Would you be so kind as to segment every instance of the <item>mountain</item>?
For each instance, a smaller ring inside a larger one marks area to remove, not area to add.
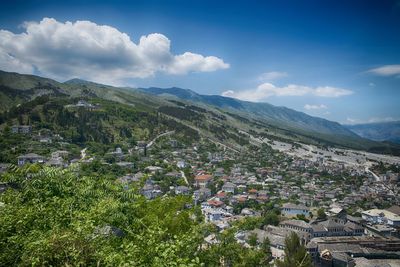
[[[279,107],[266,103],[255,103],[217,95],[204,95],[198,94],[188,89],[183,89],[174,87],[165,89],[152,87],[150,88],[140,88],[139,90],[143,92],[166,97],[172,97],[209,105],[228,111],[247,118],[258,120],[270,126],[285,130],[296,132],[301,134],[333,141],[341,138],[354,139],[359,139],[359,137],[351,131],[338,123],[312,116],[284,107]]]
[[[47,96],[58,101],[72,103],[78,99],[83,99],[95,101],[104,100],[113,102],[116,109],[131,109],[142,114],[150,114],[153,121],[162,119],[163,125],[169,125],[171,131],[176,127],[187,132],[189,127],[203,138],[208,138],[220,143],[234,147],[239,150],[243,146],[252,142],[250,135],[260,139],[267,138],[271,140],[278,140],[290,143],[299,142],[321,146],[332,146],[365,150],[373,152],[399,154],[400,146],[368,140],[359,136],[338,123],[315,117],[284,107],[277,107],[267,103],[254,103],[216,95],[202,95],[188,89],[174,88],[163,89],[154,87],[145,89],[123,88],[110,86],[77,79],[70,80],[63,83],[37,76],[0,71],[0,128],[2,122],[16,120],[21,110],[30,110],[38,97]],[[145,132],[151,137],[155,128],[146,126]],[[125,113],[123,118],[115,117],[115,121],[122,121],[127,118]],[[113,135],[118,138],[119,134],[108,132],[108,136]],[[39,111],[40,117],[48,113]],[[110,127],[103,123],[102,127]],[[25,103],[30,108],[24,108]],[[113,106],[107,102],[107,106]],[[44,118],[47,124],[50,122]],[[137,131],[131,135],[137,135]],[[29,113],[24,115],[30,117]],[[120,131],[124,132],[127,128]]]
[[[400,121],[395,121],[391,122],[371,123],[366,124],[346,125],[347,128],[362,137],[377,141],[389,141],[400,144]]]

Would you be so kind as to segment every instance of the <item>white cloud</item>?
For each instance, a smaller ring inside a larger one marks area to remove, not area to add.
[[[32,65],[22,62],[17,58],[9,54],[0,47],[0,69],[5,70],[7,70],[12,72],[29,73],[29,74],[33,73],[34,69]]]
[[[370,87],[375,87],[377,85],[375,83],[371,82],[369,84]]]
[[[322,97],[338,97],[352,94],[354,92],[350,91],[351,90],[325,86],[327,87],[319,87],[313,88],[311,87],[292,84],[282,87],[278,87],[270,83],[263,83],[256,88],[247,90],[237,91],[229,90],[222,93],[223,96],[231,97],[249,101],[258,102],[272,96],[297,96],[312,95]]]
[[[89,21],[60,22],[52,18],[45,18],[38,22],[26,22],[23,27],[25,31],[18,34],[4,30],[0,30],[0,67],[5,70],[32,73],[35,68],[44,75],[60,79],[66,79],[77,77],[100,82],[117,82],[126,78],[145,78],[154,75],[159,72],[170,74],[186,74],[192,72],[206,72],[229,68],[229,64],[225,63],[222,59],[212,56],[205,56],[188,52],[178,55],[172,54],[170,47],[171,41],[165,36],[158,33],[153,33],[146,36],[142,36],[137,44],[132,41],[128,35],[110,26],[97,24]]]
[[[259,80],[266,81],[270,81],[279,79],[284,78],[288,76],[288,73],[284,72],[272,71],[273,72],[268,72],[264,73],[259,76]]]
[[[334,87],[324,86],[326,87],[318,87],[314,89],[313,88],[312,94],[317,96],[324,97],[338,97],[352,94],[353,92],[349,90],[345,89],[338,88]]]
[[[213,56],[209,56],[205,57],[201,55],[188,52],[183,53],[185,54],[174,56],[174,59],[170,65],[167,69],[168,72],[172,74],[184,74],[188,72],[211,72],[220,69],[228,68],[229,64],[224,63],[221,59]]]
[[[351,124],[354,124],[359,121],[356,119],[352,119],[354,118],[347,117],[346,119],[346,123],[347,122]]]
[[[387,65],[380,67],[369,70],[368,72],[381,76],[389,76],[400,75],[400,65]]]
[[[309,110],[314,110],[327,109],[327,106],[323,104],[318,105],[314,105],[306,104],[304,107],[304,109]]]
[[[372,117],[366,120],[357,119],[348,117],[346,120],[347,123],[352,124],[361,124],[376,123],[385,122],[400,121],[400,118],[388,117]]]

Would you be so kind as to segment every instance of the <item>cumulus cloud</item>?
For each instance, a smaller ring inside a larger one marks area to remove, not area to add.
[[[288,76],[288,73],[284,72],[272,71],[273,72],[268,72],[264,73],[259,76],[259,80],[268,81],[276,80],[279,79],[284,78]]]
[[[318,105],[314,105],[306,104],[304,107],[304,109],[309,110],[314,110],[327,109],[327,106],[323,104]]]
[[[192,72],[207,72],[230,68],[222,59],[212,56],[205,56],[189,52],[177,55],[172,54],[170,40],[162,34],[154,33],[141,37],[138,43],[133,42],[128,35],[111,26],[101,25],[88,21],[60,22],[52,18],[45,18],[39,22],[24,22],[24,33],[15,33],[0,29],[0,67],[5,70],[30,73],[35,69],[44,75],[60,79],[66,79],[77,77],[102,82],[118,81],[127,78],[144,78],[152,76],[159,72],[176,75],[186,74]]]
[[[258,102],[272,96],[299,96],[312,95],[322,97],[338,97],[352,94],[353,92],[349,90],[340,88],[326,86],[313,88],[313,87],[291,84],[283,87],[279,87],[274,85],[270,83],[263,83],[256,88],[247,90],[237,91],[229,90],[222,93],[223,96],[231,97],[249,101]]]
[[[368,72],[381,76],[391,76],[400,75],[400,65],[387,65],[383,66],[369,70]]]

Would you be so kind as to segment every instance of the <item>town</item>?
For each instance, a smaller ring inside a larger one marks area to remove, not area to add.
[[[300,157],[281,149],[282,143],[272,140],[251,144],[239,151],[206,138],[191,144],[182,143],[172,130],[159,134],[153,139],[139,141],[130,146],[116,146],[112,149],[98,153],[95,146],[82,148],[68,142],[58,133],[28,125],[15,125],[4,130],[4,135],[23,138],[29,144],[31,152],[19,155],[14,163],[1,163],[1,172],[5,173],[13,165],[21,167],[29,163],[59,168],[79,167],[83,171],[103,169],[125,188],[140,185],[139,191],[147,200],[180,195],[192,198],[191,205],[201,210],[203,223],[212,226],[213,230],[204,239],[204,245],[219,243],[216,233],[225,231],[235,226],[237,230],[234,235],[237,242],[245,247],[261,245],[265,239],[269,239],[273,260],[284,258],[285,240],[292,232],[296,233],[316,266],[377,266],[389,262],[400,265],[400,158],[390,156],[391,162],[385,162],[385,157],[376,154],[374,158],[366,156],[361,164],[333,159],[320,152]],[[98,108],[81,100],[77,106],[89,109]],[[0,194],[8,188],[9,184],[3,183],[0,187]],[[13,151],[22,149],[15,146]]]

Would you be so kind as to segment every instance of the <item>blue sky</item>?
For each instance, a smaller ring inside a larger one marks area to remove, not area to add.
[[[144,87],[152,86],[189,88],[203,94],[221,94],[246,100],[268,102],[276,105],[285,106],[317,116],[344,123],[358,123],[400,119],[400,1],[379,0],[374,1],[155,1],[12,1],[2,4],[0,16],[0,68],[5,70],[37,74],[62,81],[75,77],[111,84]]]

